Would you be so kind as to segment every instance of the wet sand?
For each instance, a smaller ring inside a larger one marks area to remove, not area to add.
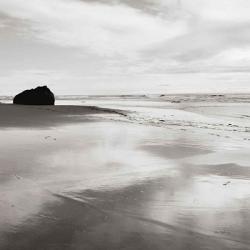
[[[107,110],[90,107],[71,106],[45,107],[29,107],[10,105],[0,105],[0,139],[0,250],[22,250],[115,249],[189,249],[193,250],[204,249],[250,249],[250,167],[249,143],[243,140],[215,136],[209,132],[183,130],[180,126],[167,128],[120,121],[119,114]]]

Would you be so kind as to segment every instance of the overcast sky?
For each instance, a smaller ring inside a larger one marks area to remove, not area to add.
[[[0,95],[14,94],[22,89],[33,87],[37,85],[46,84],[58,94],[117,94],[140,93],[195,92],[207,91],[212,92],[250,92],[250,0],[244,0],[70,0],[0,0]]]

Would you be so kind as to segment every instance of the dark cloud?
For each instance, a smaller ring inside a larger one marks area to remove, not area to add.
[[[82,1],[90,3],[102,3],[112,5],[117,5],[124,4],[132,7],[135,8],[142,10],[149,11],[159,11],[159,5],[157,0],[143,0],[139,1],[133,0],[80,0]]]
[[[176,8],[180,8],[181,4],[181,0],[164,0],[166,1],[160,0],[82,0],[80,1],[91,3],[101,3],[111,5],[126,5],[133,8],[137,9],[137,10],[145,12],[149,14],[154,14],[158,15],[159,14],[163,15],[167,14],[171,15],[171,12]]]

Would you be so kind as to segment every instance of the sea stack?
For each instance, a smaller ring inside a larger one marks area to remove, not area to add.
[[[55,98],[53,92],[46,86],[40,86],[34,89],[26,90],[20,93],[14,97],[13,102],[14,104],[31,105],[54,105],[55,103]]]

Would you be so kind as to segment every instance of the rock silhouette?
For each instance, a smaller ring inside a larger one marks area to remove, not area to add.
[[[51,91],[47,86],[40,86],[34,89],[26,90],[20,93],[14,97],[13,102],[14,104],[31,105],[54,105],[55,103],[55,99],[54,95]]]

